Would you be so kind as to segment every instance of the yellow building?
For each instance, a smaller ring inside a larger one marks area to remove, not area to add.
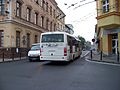
[[[98,39],[98,46],[99,50],[103,51],[103,53],[108,54],[117,54],[117,51],[120,51],[120,0],[96,0],[97,12],[97,26],[96,31]]]
[[[15,47],[22,48],[29,48],[34,43],[38,43],[40,38],[40,34],[43,32],[54,31],[56,31],[58,28],[62,30],[65,26],[65,15],[57,5],[56,1],[54,0],[0,0],[0,48],[17,48]]]

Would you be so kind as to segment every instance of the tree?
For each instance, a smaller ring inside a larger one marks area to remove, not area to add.
[[[86,47],[85,46],[86,41],[82,36],[78,36],[78,38],[81,42],[81,45],[82,49]]]

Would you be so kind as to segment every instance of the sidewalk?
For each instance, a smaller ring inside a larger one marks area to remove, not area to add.
[[[119,63],[120,65],[120,57],[119,57],[116,55],[106,55],[100,52],[92,51],[93,52],[89,51],[90,52],[86,55],[86,59],[88,59],[94,61],[102,62],[113,63]],[[92,53],[92,54],[91,55],[91,53]]]
[[[0,58],[0,63],[5,62],[10,62],[15,61],[19,61],[27,59],[27,57],[21,57],[21,58],[22,59],[18,58],[10,59],[12,58],[8,59],[4,59],[3,61],[3,58]]]

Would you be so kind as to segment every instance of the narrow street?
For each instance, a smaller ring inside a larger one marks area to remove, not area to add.
[[[65,64],[67,63],[57,62],[30,62],[26,60],[27,61],[20,61],[4,63],[0,63],[0,90],[120,90],[120,84],[119,86],[120,80],[120,66],[111,65],[95,63],[93,62],[89,62],[83,59],[78,59],[72,62]]]

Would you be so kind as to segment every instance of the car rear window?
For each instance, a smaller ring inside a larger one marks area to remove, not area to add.
[[[31,50],[40,50],[40,46],[39,45],[37,46],[33,46],[32,45]]]

